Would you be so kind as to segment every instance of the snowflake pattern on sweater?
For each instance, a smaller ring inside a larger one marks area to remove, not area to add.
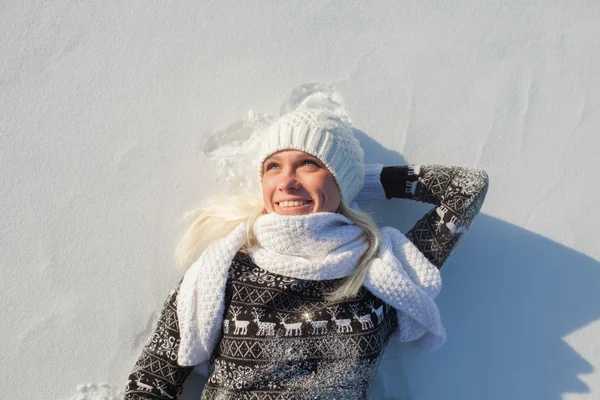
[[[177,357],[180,341],[179,326],[177,318],[177,299],[180,283],[169,294],[168,298],[164,303],[160,318],[155,329],[143,350],[130,375],[126,388],[125,400],[174,399],[181,393],[184,383],[194,367],[183,367],[177,364]]]
[[[397,321],[391,308],[362,288],[356,298],[333,305],[324,301],[323,295],[334,288],[340,281],[306,281],[273,274],[256,265],[244,254],[239,252],[231,266],[226,295],[227,304],[222,339],[211,360],[211,373],[201,399],[313,399],[366,398],[368,389],[377,369],[380,355]],[[380,179],[386,198],[404,198],[434,204],[435,208],[422,217],[406,235],[433,264],[441,268],[480,210],[487,192],[489,178],[483,170],[435,165],[406,165],[382,168]],[[125,399],[175,399],[180,393],[184,382],[193,368],[179,366],[176,361],[179,344],[179,330],[176,311],[178,285],[168,296],[156,329],[137,362],[127,384]]]

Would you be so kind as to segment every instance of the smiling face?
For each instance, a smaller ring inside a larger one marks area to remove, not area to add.
[[[282,215],[303,215],[318,212],[337,212],[341,202],[341,195],[332,173],[319,159],[307,153],[296,150],[285,150],[273,154],[264,160],[262,171],[262,192],[267,213],[275,212]]]

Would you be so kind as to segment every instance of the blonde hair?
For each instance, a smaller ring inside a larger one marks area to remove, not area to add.
[[[175,252],[176,264],[182,270],[187,270],[191,265],[206,249],[210,244],[229,235],[240,223],[247,222],[246,242],[240,251],[244,251],[256,245],[256,237],[253,229],[254,223],[265,211],[263,199],[258,195],[242,192],[231,194],[221,193],[213,197],[192,212],[186,214],[185,218],[188,222],[188,226],[177,244]],[[369,245],[367,249],[360,258],[358,266],[352,275],[348,276],[338,288],[328,296],[328,300],[335,301],[354,296],[358,293],[367,274],[370,262],[378,254],[381,238],[381,233],[372,217],[367,213],[353,209],[341,202],[339,212],[361,228],[362,234]]]

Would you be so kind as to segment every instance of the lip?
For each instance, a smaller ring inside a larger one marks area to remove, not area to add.
[[[308,200],[308,203],[300,206],[296,206],[284,207],[279,206],[279,202],[276,202],[275,205],[278,212],[279,213],[292,213],[303,212],[312,210],[314,204],[312,200]],[[303,201],[301,200],[281,200],[284,201]]]
[[[280,202],[293,201],[305,201],[309,202],[308,204],[312,203],[312,200],[310,199],[306,199],[299,198],[295,199],[283,199],[275,202],[278,206]]]

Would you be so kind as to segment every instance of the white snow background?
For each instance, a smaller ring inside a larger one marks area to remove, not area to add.
[[[367,162],[441,164],[485,168],[491,185],[482,212],[443,270],[444,288],[438,302],[448,333],[448,343],[437,353],[426,354],[408,345],[388,347],[371,398],[425,400],[600,399],[600,251],[599,242],[600,194],[600,4],[595,1],[253,1],[116,1],[100,3],[58,0],[1,2],[0,7],[0,287],[0,399],[116,399],[155,324],[162,303],[180,276],[171,257],[184,213],[225,185],[250,185],[253,132],[284,111],[304,102],[326,105],[348,114],[366,151]],[[372,203],[378,221],[406,230],[431,207],[401,200]],[[198,399],[203,380],[189,379],[182,399]]]

